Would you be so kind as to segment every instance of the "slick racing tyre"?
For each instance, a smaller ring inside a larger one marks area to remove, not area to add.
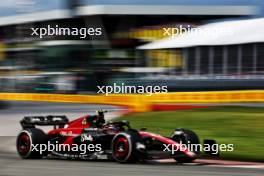
[[[176,129],[174,133],[172,134],[171,139],[178,143],[185,144],[188,146],[188,145],[197,144],[198,148],[194,147],[192,151],[193,152],[196,154],[199,154],[201,150],[199,146],[200,144],[199,138],[198,137],[196,133],[192,131],[187,129],[183,129],[179,128],[180,129]],[[185,157],[187,156],[181,156],[183,157],[176,156],[174,159],[178,162],[184,163],[188,163],[193,161],[196,158]]]
[[[115,161],[122,163],[132,163],[138,161],[140,158],[139,151],[137,150],[137,146],[140,142],[140,138],[137,132],[132,131],[128,131],[126,132],[122,132],[115,135],[112,141],[112,156]]]
[[[178,143],[187,144],[185,145],[190,144],[200,144],[200,142],[198,136],[195,132],[192,131],[187,129],[183,129],[179,128],[180,129],[176,129],[174,133],[172,134],[171,139]],[[200,153],[200,150],[194,150],[196,151],[192,151],[197,154]]]
[[[18,135],[17,139],[16,144],[17,151],[21,158],[26,159],[39,159],[46,155],[47,155],[47,151],[45,151],[41,153],[40,151],[33,150],[33,145],[42,144],[47,144],[48,139],[46,134],[41,130],[36,128],[29,128],[31,129],[26,129],[21,131]],[[37,149],[39,150],[39,148]]]

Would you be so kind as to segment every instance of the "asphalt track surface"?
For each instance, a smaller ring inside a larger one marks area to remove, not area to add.
[[[230,168],[213,166],[190,165],[168,164],[146,164],[142,163],[134,164],[120,164],[115,162],[97,161],[89,161],[67,160],[41,159],[43,160],[23,160],[19,158],[16,154],[0,154],[0,176],[54,176],[61,176],[59,175],[68,176],[149,176],[147,175],[156,176],[263,176],[264,171],[261,169],[232,168]]]
[[[0,145],[0,176],[45,176],[52,175],[61,176],[59,175],[68,176],[112,176],[149,176],[147,175],[156,176],[226,176],[264,176],[264,170],[255,168],[225,167],[215,165],[197,164],[199,163],[189,164],[165,163],[152,162],[148,163],[128,164],[120,164],[115,162],[105,161],[91,161],[69,160],[50,159],[34,160],[24,160],[20,159],[13,149],[8,151],[2,150],[3,146],[9,149],[15,146],[11,143],[5,143],[6,139],[12,139],[11,135],[6,135],[6,133],[1,133],[5,130],[10,131],[14,131],[13,134],[16,133],[18,121],[25,115],[46,114],[64,114],[72,118],[76,118],[75,116],[83,115],[88,112],[94,112],[95,110],[100,108],[109,110],[110,114],[109,118],[114,118],[116,112],[120,111],[120,107],[96,105],[85,105],[49,103],[17,102],[12,102],[10,108],[2,110],[0,110],[0,137],[1,141]]]

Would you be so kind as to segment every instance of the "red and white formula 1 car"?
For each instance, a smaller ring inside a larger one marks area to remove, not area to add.
[[[168,137],[163,136],[146,131],[146,129],[136,130],[131,128],[128,121],[118,121],[105,123],[104,115],[105,111],[98,111],[98,115],[86,115],[70,122],[66,116],[56,116],[52,115],[46,116],[36,116],[24,117],[20,122],[23,129],[18,135],[16,145],[18,153],[22,158],[26,159],[48,157],[70,158],[93,159],[111,159],[121,163],[142,161],[152,159],[174,158],[177,162],[191,162],[201,155],[201,152],[196,149],[196,151],[192,151],[187,148],[182,146],[181,144],[200,144],[197,136],[193,131],[179,128],[172,132],[172,136]],[[35,126],[50,126],[54,126],[54,129],[46,133]],[[210,145],[214,144],[215,140],[206,140]]]

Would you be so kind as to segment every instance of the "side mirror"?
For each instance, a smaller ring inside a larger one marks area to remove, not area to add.
[[[129,125],[129,121],[125,120],[122,120],[121,123],[125,125]]]
[[[129,121],[126,120],[122,120],[121,123],[123,126],[127,126],[130,130],[130,125]]]

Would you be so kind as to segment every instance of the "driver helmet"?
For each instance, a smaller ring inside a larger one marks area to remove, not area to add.
[[[96,122],[96,126],[101,127],[103,127],[101,126],[105,123],[104,114],[106,111],[100,110],[98,110],[97,113],[98,114],[97,117]]]

